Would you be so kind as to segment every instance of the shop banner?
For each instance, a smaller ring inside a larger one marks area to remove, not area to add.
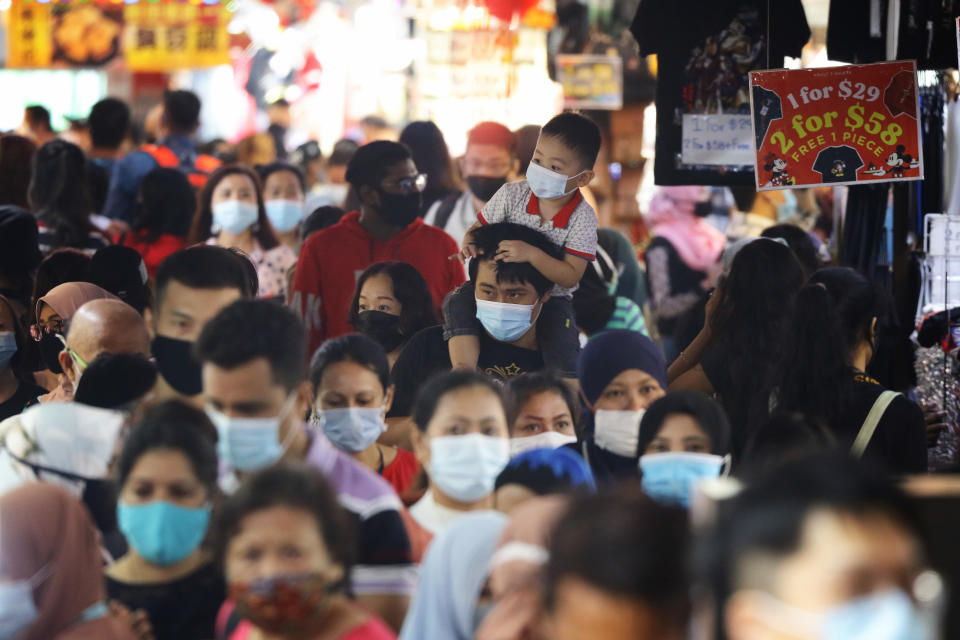
[[[564,109],[581,109],[620,110],[623,105],[623,84],[622,61],[619,56],[612,56],[577,54],[562,54],[556,56],[556,77],[563,87]]]
[[[68,68],[104,66],[119,58],[130,71],[161,71],[229,64],[227,23],[229,15],[221,3],[198,5],[186,2],[114,3],[37,2],[13,0],[9,13],[7,68]]]
[[[756,165],[755,170],[757,189],[768,190],[826,184],[836,185],[923,179],[923,167],[920,141],[919,108],[915,61],[894,61],[874,64],[799,70],[750,72],[751,105]]]

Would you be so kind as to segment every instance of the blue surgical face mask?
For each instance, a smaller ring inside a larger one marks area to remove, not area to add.
[[[160,566],[166,566],[178,563],[186,558],[197,549],[203,540],[209,523],[211,508],[207,506],[196,508],[189,508],[164,501],[157,501],[135,505],[119,503],[117,507],[118,524],[127,541],[139,555],[152,564]]]
[[[230,417],[211,408],[207,408],[207,415],[217,429],[219,438],[217,445],[219,458],[233,470],[242,471],[254,471],[266,468],[280,460],[296,433],[296,429],[291,429],[283,443],[279,441],[280,424],[295,396],[290,396],[279,416],[263,418],[240,418]]]
[[[294,229],[300,222],[303,218],[304,208],[304,204],[296,201],[278,199],[265,201],[265,210],[267,216],[275,230],[282,233],[288,232]]]
[[[4,332],[0,332],[0,371],[4,370],[8,368],[13,357],[17,351],[17,347],[15,335],[11,330]]]
[[[12,640],[19,636],[37,620],[39,616],[33,597],[33,589],[41,585],[53,572],[53,567],[48,565],[36,573],[32,578],[0,583],[0,640]]]
[[[532,326],[533,322],[532,318],[535,305],[524,305],[494,302],[476,299],[477,317],[484,328],[494,339],[503,342],[513,342],[521,338]]]
[[[566,188],[567,182],[577,178],[586,171],[582,171],[574,176],[568,176],[555,172],[535,163],[531,162],[528,167],[526,175],[527,182],[531,190],[538,199],[554,199],[563,197],[572,193],[577,190],[576,186],[567,192]]]
[[[258,209],[257,205],[237,200],[228,200],[212,205],[213,223],[215,227],[232,234],[238,234],[250,228],[258,220]]]
[[[920,610],[906,593],[899,589],[889,589],[850,601],[829,610],[822,618],[821,633],[823,640],[935,640],[937,636],[936,616]]]
[[[323,410],[312,419],[312,423],[320,427],[326,436],[334,446],[343,451],[350,453],[354,453],[366,450],[370,445],[374,444],[387,427],[383,419],[383,407],[367,408],[349,407],[351,408]]]
[[[872,593],[840,604],[822,611],[808,611],[787,603],[764,591],[754,592],[763,598],[764,605],[759,611],[768,626],[794,637],[816,640],[935,640],[939,637],[937,631],[941,615],[941,595],[937,594],[919,606],[902,589],[889,589]],[[934,581],[940,581],[939,577],[934,575]]]
[[[430,451],[431,455],[428,470],[431,481],[449,497],[462,502],[475,502],[493,493],[496,478],[509,461],[509,444],[508,439],[474,433],[465,435],[437,437],[430,439]]]
[[[719,477],[725,461],[721,456],[699,453],[657,453],[640,456],[639,466],[642,473],[642,485],[644,492],[659,502],[690,507],[694,487],[701,481]]]

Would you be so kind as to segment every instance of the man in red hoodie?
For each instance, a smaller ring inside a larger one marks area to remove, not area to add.
[[[357,277],[371,264],[384,261],[399,261],[411,264],[422,274],[428,284],[438,312],[444,297],[465,281],[462,264],[447,259],[458,251],[457,243],[441,229],[426,225],[418,217],[427,176],[419,173],[406,146],[395,142],[377,141],[360,147],[347,168],[346,178],[356,191],[361,202],[361,209],[344,216],[339,223],[312,235],[302,248],[295,275],[291,305],[301,316],[308,331],[310,353],[314,352],[324,340],[353,331],[348,321],[349,309]]]

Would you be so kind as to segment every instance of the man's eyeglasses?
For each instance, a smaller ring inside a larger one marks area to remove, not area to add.
[[[427,183],[427,174],[422,173],[416,176],[398,180],[394,183],[397,188],[404,193],[408,194],[417,193],[421,193],[425,190]]]

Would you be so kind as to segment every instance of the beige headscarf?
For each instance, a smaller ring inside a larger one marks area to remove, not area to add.
[[[118,631],[115,621],[110,616],[79,624],[79,616],[89,607],[105,600],[103,562],[100,552],[99,537],[84,506],[64,489],[45,483],[31,483],[0,495],[0,574],[11,579],[28,579],[48,570],[50,574],[32,590],[39,615],[36,621],[20,636],[20,640],[50,640],[55,638],[119,640],[133,636]]]
[[[543,589],[543,573],[548,557],[547,549],[549,537],[555,525],[567,508],[569,500],[564,496],[554,495],[528,500],[514,510],[491,561],[489,585],[495,605],[483,621],[475,636],[475,640],[519,640],[529,636],[540,615]]]
[[[96,285],[85,282],[67,282],[51,289],[48,293],[37,301],[35,312],[38,323],[42,304],[47,304],[64,320],[71,318],[79,308],[89,301],[100,299],[119,299],[118,297]]]

